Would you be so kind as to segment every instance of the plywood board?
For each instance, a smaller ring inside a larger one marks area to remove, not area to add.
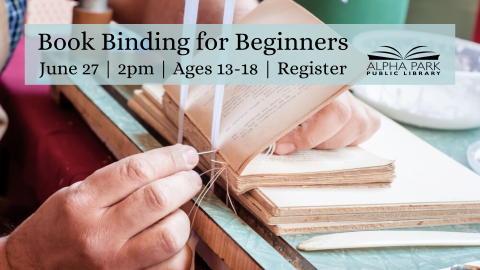
[[[353,221],[347,222],[334,222],[312,223],[294,224],[272,225],[267,225],[267,227],[273,231],[277,235],[288,235],[305,234],[316,233],[333,232],[348,231],[369,230],[373,230],[393,228],[420,227],[449,225],[454,224],[459,224],[476,223],[480,222],[480,216],[474,217],[456,218],[434,219],[408,220],[394,221],[364,222],[363,221],[357,222]]]
[[[170,143],[175,144],[177,136],[176,132],[176,128],[167,118],[164,114],[147,96],[144,91],[138,90],[134,90],[133,101],[139,104],[138,110],[140,111],[139,115],[143,118],[147,118],[151,117],[154,118],[155,122],[158,122],[158,126],[154,126],[155,129],[162,129],[166,136],[164,136]],[[151,125],[153,126],[151,122],[146,121]]]
[[[275,187],[261,188],[253,192],[254,197],[274,215],[280,215],[328,213],[339,213],[383,211],[453,209],[480,208],[480,176],[455,161],[396,123],[386,117],[382,116],[382,125],[379,131],[366,143],[361,146],[380,156],[396,160],[396,171],[397,177],[390,188],[345,188],[341,189],[325,188],[291,188]]]

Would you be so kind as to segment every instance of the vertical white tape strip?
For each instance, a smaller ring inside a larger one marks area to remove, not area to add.
[[[221,118],[223,101],[224,89],[224,85],[216,85],[213,113],[212,125],[211,134],[211,144],[212,150],[216,150],[218,139],[220,123]]]
[[[225,3],[224,11],[223,24],[232,24],[233,22],[234,12],[235,0],[226,0]]]
[[[211,144],[212,150],[216,150],[217,146],[219,131],[222,109],[223,98],[224,90],[224,84],[220,85],[216,85],[214,104],[213,116],[212,121],[211,140]],[[235,0],[226,0],[225,3],[223,21],[223,25],[231,25],[233,21],[234,10]],[[227,57],[226,53],[228,53],[228,48],[223,55],[223,57],[220,57],[220,64],[225,64]],[[228,29],[224,26],[223,36],[228,37],[230,33],[230,29]]]
[[[183,23],[186,24],[195,24],[197,23],[198,9],[199,4],[199,0],[186,0],[185,3],[184,18]]]
[[[219,131],[221,119],[223,102],[224,90],[224,84],[216,85],[214,104],[212,123],[211,138],[211,150],[217,150],[218,142]],[[222,34],[224,38],[229,38],[231,30],[230,26],[233,22],[235,0],[225,0],[224,14],[223,19],[223,25]],[[227,58],[228,60],[228,47],[220,56],[220,64],[225,64]],[[213,161],[211,164],[211,168],[214,169],[216,164]],[[212,178],[214,174],[214,170],[212,170]],[[215,153],[211,154],[214,158]],[[212,185],[211,188],[212,190],[214,185]],[[228,28],[225,26],[228,25]],[[221,79],[218,80],[221,81]]]
[[[186,101],[188,93],[188,89],[189,85],[182,84],[180,94],[179,114],[178,121],[178,132],[177,143],[183,144],[183,130]],[[197,22],[198,10],[199,0],[186,0],[185,3],[184,18],[183,22],[186,26],[186,24],[196,24]],[[183,36],[189,37],[190,34],[194,34],[195,31],[188,31],[193,29],[188,28],[183,30]],[[182,65],[185,64],[187,65],[191,63],[183,63],[183,61],[189,62],[191,59],[185,59],[185,57],[182,57]]]

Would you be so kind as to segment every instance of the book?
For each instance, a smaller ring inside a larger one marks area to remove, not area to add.
[[[216,182],[229,191],[232,197],[277,235],[388,228],[441,225],[480,222],[480,177],[383,115],[381,129],[368,141],[360,146],[326,151],[311,150],[284,156],[267,156],[263,151],[280,138],[348,89],[348,85],[326,86],[227,86],[225,90],[218,153],[214,158],[229,165]],[[179,86],[144,85],[141,90],[136,90],[128,105],[142,118],[172,144],[176,143],[178,115]],[[210,135],[214,93],[214,86],[190,86],[184,125],[184,143],[195,147],[199,152],[210,150]],[[267,0],[245,17],[244,23],[321,23],[318,19],[290,0]],[[199,168],[205,172],[211,168],[210,155],[201,155]]]
[[[240,194],[257,187],[296,186],[387,186],[394,178],[394,161],[377,156],[359,147],[348,147],[332,150],[310,150],[282,156],[268,155],[263,151],[270,145],[327,104],[328,99],[338,91],[333,86],[329,92],[323,89],[290,89],[284,86],[226,86],[224,97],[224,109],[220,126],[219,145],[215,158],[228,164],[224,179],[228,179],[230,187],[235,193]],[[191,86],[185,111],[184,135],[198,151],[210,151],[209,133],[211,126],[214,86]],[[179,95],[178,86],[165,86],[165,93],[162,100],[165,114],[173,124],[178,122],[178,113]],[[297,106],[301,107],[294,112],[290,111]],[[156,86],[148,86],[150,92]]]
[[[396,161],[397,178],[389,188],[379,188],[364,186],[346,185],[341,188],[337,185],[324,185],[321,189],[316,186],[292,186],[260,187],[241,194],[229,193],[232,197],[267,226],[273,232],[278,235],[389,228],[428,226],[480,222],[480,196],[476,191],[480,186],[480,177],[408,131],[385,116],[381,116],[383,124],[377,133],[361,147],[380,156],[384,156]],[[169,136],[164,125],[171,120],[165,119],[160,122],[147,112],[148,108],[144,108],[145,104],[153,104],[142,90],[136,90],[133,98],[127,104],[165,138]],[[201,158],[199,166],[202,170],[207,171],[210,165],[206,159]],[[223,175],[217,183],[224,188],[228,188]],[[176,140],[176,134],[167,139],[173,144]],[[192,145],[187,138],[184,143]],[[163,112],[160,117],[167,117]],[[170,127],[175,125],[170,122]]]
[[[240,194],[257,187],[282,186],[388,186],[395,177],[394,170],[394,161],[377,156],[359,147],[349,147],[332,150],[310,150],[283,156],[270,155],[264,151],[274,145],[276,141],[302,123],[347,90],[351,85],[264,85],[260,86],[238,85],[227,85],[225,89],[217,152],[214,159],[227,165],[225,176],[234,192]],[[183,130],[186,138],[199,152],[211,150],[210,136],[211,132],[215,86],[191,85],[189,89],[185,111],[185,120]],[[240,21],[241,24],[323,24],[316,17],[291,0],[269,0],[262,2],[259,6]],[[171,123],[177,126],[180,95],[180,85],[143,86],[145,99],[137,99],[138,103],[143,104],[158,121],[164,121],[159,115],[164,113]],[[167,126],[170,138],[179,131]],[[355,76],[363,76],[361,71]],[[151,112],[158,109],[162,112]]]

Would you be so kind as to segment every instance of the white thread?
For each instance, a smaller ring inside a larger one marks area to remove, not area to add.
[[[195,207],[196,204],[197,206],[195,212],[192,219],[192,229],[194,224],[196,215],[199,207],[204,198],[215,182],[222,173],[226,170],[228,165],[224,165],[218,172],[214,174],[214,175],[207,184],[197,197],[197,198],[188,214],[189,217]],[[202,175],[208,172],[208,171],[205,172],[201,174]]]
[[[188,92],[189,84],[182,84],[180,94],[179,114],[178,125],[178,133],[177,142],[181,144],[183,143],[183,130],[185,109]],[[186,0],[185,3],[184,17],[183,20],[184,25],[191,25],[197,23],[198,10],[199,0]],[[183,37],[190,37],[194,35],[195,31],[195,27],[184,27],[183,32]],[[182,56],[182,65],[187,65],[191,63],[192,56]]]
[[[270,158],[274,154],[276,147],[276,143],[273,143],[273,144],[269,146],[265,152],[264,154],[263,152],[259,158],[255,158],[253,161],[257,163],[262,163]]]

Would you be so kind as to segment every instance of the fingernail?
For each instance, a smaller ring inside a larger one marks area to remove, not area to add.
[[[296,148],[294,144],[292,143],[277,143],[276,148],[276,153],[280,155],[283,155],[288,154],[294,152]]]
[[[198,173],[192,170],[189,172],[193,175],[192,176],[197,184],[199,185],[197,186],[202,186],[203,183],[201,178]]]
[[[198,162],[198,155],[196,151],[190,148],[184,152],[183,155],[184,158],[186,163],[189,165],[196,165]]]

